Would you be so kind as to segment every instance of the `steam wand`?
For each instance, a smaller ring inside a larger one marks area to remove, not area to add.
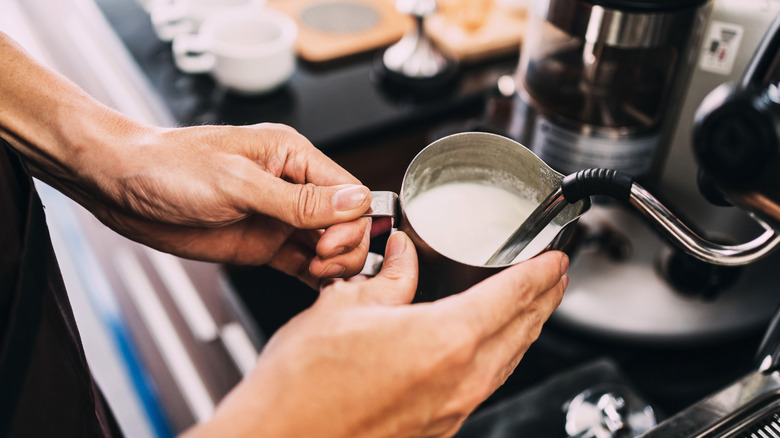
[[[726,266],[732,266],[748,264],[767,255],[780,244],[780,235],[767,224],[757,218],[752,217],[766,230],[752,241],[737,245],[724,245],[708,241],[696,234],[653,196],[626,174],[611,169],[586,169],[567,176],[563,180],[560,187],[546,197],[524,222],[490,258],[485,265],[499,265],[511,263],[518,254],[568,205],[589,196],[602,195],[628,202],[653,224],[662,235],[689,254],[708,263]]]

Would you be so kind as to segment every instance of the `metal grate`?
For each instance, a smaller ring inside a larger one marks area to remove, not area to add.
[[[741,427],[731,433],[721,435],[725,438],[727,437],[740,438],[780,438],[780,408],[776,407],[772,411]]]
[[[745,438],[780,438],[780,414],[777,409],[775,411],[761,418],[743,431],[739,431],[739,436]]]

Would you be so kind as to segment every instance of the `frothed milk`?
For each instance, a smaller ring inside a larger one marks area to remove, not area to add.
[[[531,213],[537,207],[538,203],[521,197],[505,189],[471,182],[458,182],[438,186],[417,195],[405,206],[405,212],[412,226],[422,239],[438,252],[461,263],[482,266]],[[560,225],[550,223],[513,261],[518,262],[532,257],[542,251],[555,237],[561,229]]]

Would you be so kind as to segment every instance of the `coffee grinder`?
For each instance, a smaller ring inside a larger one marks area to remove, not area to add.
[[[691,68],[691,54],[700,38],[708,6],[707,0],[543,0],[535,3],[530,11],[527,31],[516,76],[518,95],[515,135],[546,162],[565,175],[584,168],[601,167],[619,170],[641,179],[650,178],[665,137],[674,126],[676,105],[684,91]]]

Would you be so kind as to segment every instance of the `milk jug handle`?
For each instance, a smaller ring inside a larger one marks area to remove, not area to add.
[[[400,217],[400,206],[398,196],[396,193],[389,191],[371,191],[371,206],[368,212],[366,212],[362,217],[381,218],[388,217],[392,219],[393,224],[397,224]],[[383,256],[369,251],[365,265],[359,274],[365,276],[372,277],[378,274],[384,261]]]
[[[389,191],[371,191],[371,208],[362,216],[375,218],[382,217],[391,217],[395,224],[399,221],[400,208],[398,196],[396,193]]]

